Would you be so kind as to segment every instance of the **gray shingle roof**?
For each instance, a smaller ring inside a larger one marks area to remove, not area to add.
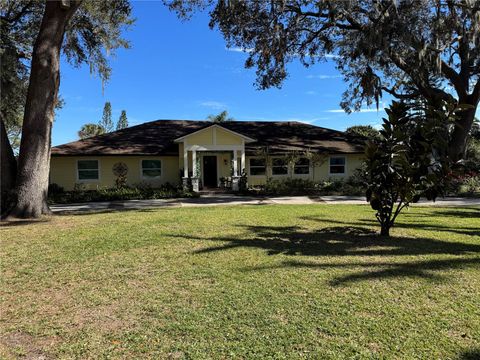
[[[178,155],[178,144],[174,143],[175,139],[212,125],[210,121],[164,120],[157,120],[105,134],[53,147],[52,156],[95,155]],[[257,141],[245,145],[247,155],[257,152],[259,148],[268,146],[270,153],[279,153],[291,151],[303,151],[308,149],[312,151],[338,153],[363,153],[363,145],[357,139],[350,137],[343,132],[298,122],[234,121],[217,124],[218,125],[252,138]]]

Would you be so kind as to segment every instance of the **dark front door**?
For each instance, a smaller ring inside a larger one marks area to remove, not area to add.
[[[217,187],[217,160],[216,156],[203,156],[203,176],[204,184],[202,184],[206,187]]]

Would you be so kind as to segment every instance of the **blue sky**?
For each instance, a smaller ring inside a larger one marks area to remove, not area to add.
[[[253,85],[255,78],[255,69],[244,69],[245,54],[236,49],[227,49],[223,38],[217,30],[210,30],[208,26],[208,13],[196,14],[191,21],[182,22],[160,2],[133,2],[134,16],[137,20],[135,24],[124,36],[131,41],[132,49],[120,50],[115,58],[110,58],[113,73],[103,92],[100,79],[90,74],[88,66],[77,69],[62,61],[60,92],[66,103],[63,109],[58,111],[53,129],[53,145],[78,140],[77,133],[83,123],[99,123],[105,101],[112,102],[113,119],[116,123],[122,109],[126,110],[130,126],[158,119],[189,119],[200,120],[226,109],[236,120],[291,121],[302,121],[321,126],[342,130],[351,125],[360,124],[379,125],[385,113],[372,108],[348,115],[339,108],[342,92],[347,88],[332,61],[315,65],[307,69],[295,62],[289,65],[289,76],[281,89],[257,90]]]

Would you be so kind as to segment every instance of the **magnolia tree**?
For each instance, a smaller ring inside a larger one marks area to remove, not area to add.
[[[446,135],[448,131],[448,119],[453,122],[455,110],[445,105],[443,109],[434,109],[427,106],[409,105],[402,102],[393,102],[390,108],[386,110],[388,118],[383,119],[383,125],[380,131],[382,137],[368,141],[366,149],[366,166],[367,200],[376,212],[376,217],[381,227],[381,235],[389,236],[390,230],[401,211],[412,203],[416,202],[422,197],[432,200],[443,193],[445,186],[444,182],[449,168],[446,152]]]

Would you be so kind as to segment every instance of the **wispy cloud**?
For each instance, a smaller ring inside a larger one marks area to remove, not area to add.
[[[315,95],[319,94],[315,91],[311,90],[307,91],[304,93],[307,95]]]
[[[225,47],[225,50],[233,52],[248,53],[253,51],[253,48],[249,48],[233,47]]]
[[[362,113],[377,112],[382,112],[385,110],[381,107],[380,106],[378,110],[375,108],[363,108],[358,111],[354,111],[354,113],[358,113],[358,112]],[[333,113],[345,113],[345,110],[341,109],[329,109],[331,110],[326,110],[326,112]]]
[[[217,101],[200,101],[199,104],[201,106],[216,110],[224,109],[228,106],[224,103]]]
[[[311,74],[312,75],[307,75],[306,78],[311,79],[320,79],[322,80],[327,79],[331,79],[340,78],[343,76],[339,75],[329,75],[321,74],[317,75]]]
[[[225,47],[225,50],[232,52],[245,53],[249,53],[253,51],[255,49],[251,48],[231,47]],[[340,56],[335,54],[328,53],[323,56],[327,59],[331,59],[340,58]],[[316,58],[321,56],[318,55],[305,55],[306,58],[312,57]],[[300,57],[300,53],[293,53],[289,55],[291,55],[295,57]]]

